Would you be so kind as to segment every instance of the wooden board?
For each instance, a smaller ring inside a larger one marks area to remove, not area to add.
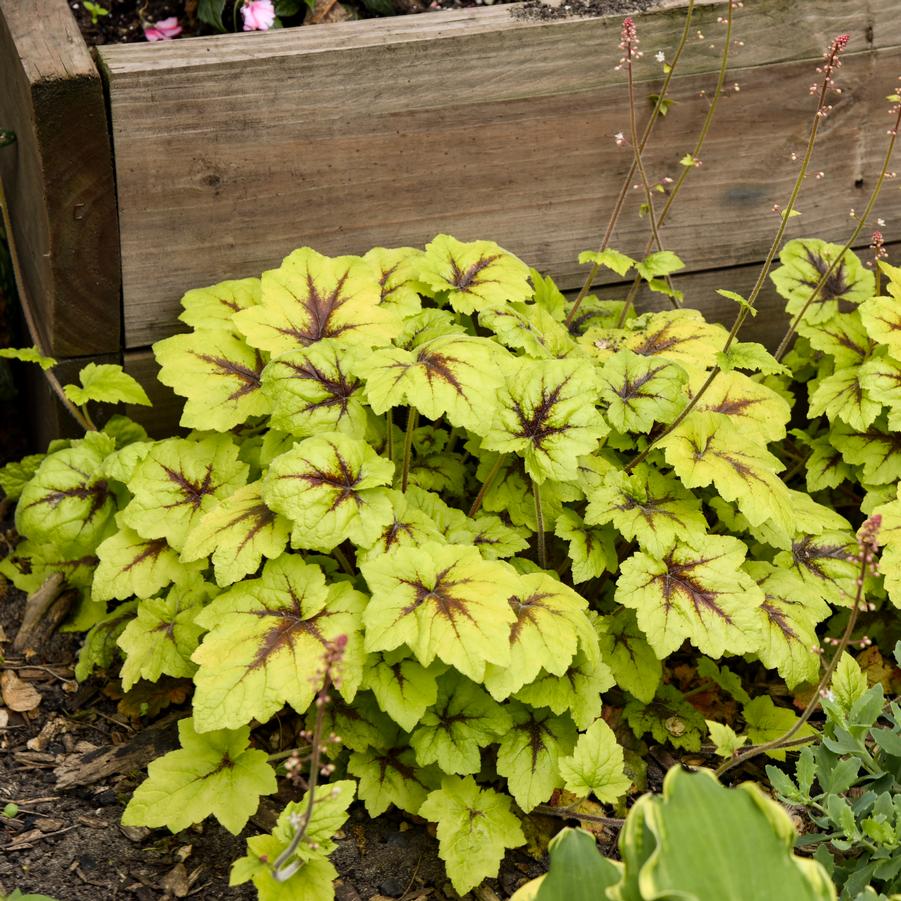
[[[120,281],[118,233],[112,163],[101,80],[65,0],[0,0],[0,128],[16,132],[16,143],[0,149],[0,172],[8,199],[27,292],[46,350],[59,357],[119,350],[120,342]]]
[[[99,48],[109,91],[121,219],[126,347],[141,347],[176,330],[177,300],[185,290],[228,278],[260,273],[302,243],[332,254],[363,251],[373,245],[423,244],[438,232],[494,239],[572,288],[579,282],[578,251],[595,246],[632,157],[612,136],[629,128],[622,71],[617,73],[619,17],[541,22],[517,18],[515,9],[504,7],[248,35]],[[778,223],[771,205],[785,202],[796,168],[789,155],[801,148],[814,108],[808,90],[824,46],[841,30],[852,36],[840,79],[846,91],[823,126],[824,148],[813,165],[827,176],[806,186],[789,237],[811,233],[840,241],[850,229],[849,208],[862,206],[884,149],[887,103],[901,59],[901,25],[894,0],[849,3],[844,0],[752,0],[737,12],[731,83],[741,87],[724,99],[706,149],[667,227],[665,241],[695,272],[762,259]],[[700,20],[673,88],[674,106],[646,157],[653,178],[676,175],[680,157],[693,145],[715,79],[725,3],[703,0]],[[659,77],[658,49],[670,53],[680,30],[683,3],[669,2],[638,20],[645,56],[640,65],[642,110]],[[637,219],[638,192],[612,243],[626,253],[641,254],[647,225]],[[901,220],[901,193],[888,190],[880,214],[893,222]]]

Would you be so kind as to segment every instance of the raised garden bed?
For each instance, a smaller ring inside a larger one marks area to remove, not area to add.
[[[544,19],[516,5],[280,31],[99,47],[91,56],[64,0],[0,0],[0,126],[16,132],[17,143],[0,151],[0,172],[6,185],[30,301],[48,351],[63,358],[122,357],[128,369],[148,384],[154,370],[149,344],[177,330],[178,299],[186,289],[272,267],[291,249],[307,244],[329,254],[361,252],[372,245],[421,245],[440,230],[468,239],[489,235],[572,289],[579,282],[578,251],[594,247],[632,155],[613,139],[626,125],[627,109],[616,47],[621,15]],[[665,243],[688,264],[678,281],[689,303],[717,316],[716,287],[745,291],[773,236],[773,204],[785,200],[810,106],[811,64],[836,32],[852,35],[842,74],[844,93],[825,126],[812,170],[826,173],[803,193],[787,238],[814,232],[829,240],[845,239],[851,209],[862,204],[874,177],[886,123],[885,82],[872,74],[900,68],[901,28],[893,0],[850,4],[843,0],[755,0],[738,12],[729,78],[733,89],[719,111],[698,172],[667,225]],[[724,3],[700,0],[693,38],[669,93],[678,105],[658,127],[646,158],[653,177],[672,176],[698,129],[719,62]],[[654,54],[671,52],[684,11],[684,0],[667,0],[641,17],[643,93],[653,94],[660,70]],[[633,208],[622,220],[613,243],[626,252],[639,252],[647,229]],[[765,341],[783,328],[767,296],[747,337]],[[888,189],[878,211],[891,225],[901,216],[901,195]],[[173,412],[159,388],[151,425],[171,424]]]

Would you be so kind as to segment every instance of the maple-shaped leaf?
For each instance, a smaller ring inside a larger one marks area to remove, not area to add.
[[[885,588],[894,606],[901,608],[901,486],[899,486],[897,497],[873,509],[872,516],[881,516],[881,527],[875,539],[884,548],[879,559],[878,568],[885,578]]]
[[[821,599],[834,606],[850,606],[856,593],[856,583],[859,567],[856,557],[857,545],[853,532],[841,530],[826,530],[814,535],[800,533],[794,537],[790,549],[777,554],[774,560],[775,565],[795,572],[804,584]]]
[[[855,310],[847,313],[837,313],[827,322],[811,325],[805,322],[799,323],[798,330],[807,340],[813,350],[832,357],[836,367],[856,366],[862,363],[874,349],[875,345],[866,332],[859,312]],[[801,373],[808,376],[816,370],[811,369],[806,371],[802,368]]]
[[[381,302],[381,288],[372,266],[361,258],[349,256],[330,259],[305,246],[288,255],[279,268],[267,271],[262,275],[260,303],[236,313],[233,320],[250,345],[275,355],[309,345],[326,338],[335,338],[359,346],[370,347],[389,343],[400,327],[400,321],[396,312]]]
[[[35,346],[27,348],[10,348],[8,347],[0,348],[0,359],[9,359],[38,364],[41,369],[45,371],[52,368],[57,365],[58,361],[52,357],[46,356]]]
[[[417,314],[421,309],[421,301],[418,290],[419,271],[423,254],[421,250],[409,247],[393,248],[376,247],[368,251],[363,258],[373,269],[380,288],[380,302],[382,306],[395,310],[399,316],[406,318]]]
[[[152,598],[139,601],[136,617],[130,620],[118,639],[118,644],[125,653],[125,662],[120,673],[123,687],[126,692],[141,678],[156,682],[163,674],[175,677],[192,677],[198,667],[190,659],[197,646],[204,629],[195,622],[195,617],[216,593],[215,587],[198,580],[182,586],[173,586],[165,598]]]
[[[788,242],[779,253],[782,266],[772,272],[770,276],[780,295],[787,300],[786,311],[793,315],[800,313],[811,297],[813,291],[844,248],[838,245],[815,239],[797,239]],[[859,303],[872,297],[874,293],[874,274],[864,267],[854,253],[846,251],[805,313],[804,320],[810,324],[825,322],[838,312],[840,302]]]
[[[268,364],[262,373],[263,391],[271,403],[270,426],[299,437],[313,436],[325,431],[338,431],[359,437],[365,435],[366,417],[361,381],[351,373],[352,362],[356,359],[353,347],[334,339],[325,339],[307,347],[282,354]]]
[[[603,803],[614,803],[628,791],[632,781],[625,775],[623,749],[617,742],[612,730],[603,719],[598,719],[578,739],[572,755],[560,759],[559,768],[566,790],[582,798],[591,794]]]
[[[548,479],[564,480],[573,479],[577,476],[576,459],[593,452],[608,429],[592,400],[597,391],[597,380],[591,366],[582,360],[561,359],[557,360],[521,360],[508,374],[506,385],[499,395],[495,418],[482,443],[483,449],[504,452],[515,452],[523,458],[526,472],[539,485]]]
[[[465,335],[449,335],[434,338],[409,350],[398,348],[379,349],[359,360],[354,371],[365,379],[365,393],[373,411],[379,415],[396,406],[409,405],[432,421],[445,415],[451,424],[481,434],[486,431],[495,402],[495,396],[503,381],[502,365],[506,352],[492,341]]]
[[[321,568],[290,554],[267,563],[259,579],[242,581],[220,595],[195,618],[198,624],[210,630],[191,659],[200,666],[195,678],[194,716],[199,729],[233,728],[254,718],[264,723],[286,703],[302,714],[310,705],[320,685],[316,681],[326,649],[342,634],[348,641],[338,671],[340,692],[351,700],[362,678],[361,613],[367,599],[345,582],[327,586]]]
[[[249,749],[249,726],[198,734],[193,719],[179,720],[180,750],[170,752],[150,763],[147,778],[136,790],[122,817],[123,824],[130,826],[168,827],[173,834],[212,815],[232,834],[238,835],[257,808],[260,796],[273,794],[277,787],[275,773],[264,751]]]
[[[799,718],[794,712],[787,708],[777,707],[769,696],[760,696],[743,706],[743,714],[746,724],[746,732],[752,745],[763,744],[780,738],[796,724]],[[815,731],[808,723],[804,723],[794,735],[799,738],[815,735]],[[778,760],[785,760],[786,751],[768,750],[767,755]]]
[[[440,789],[430,793],[420,808],[420,816],[437,824],[440,857],[445,861],[447,872],[456,891],[463,895],[486,879],[497,875],[506,849],[520,846],[526,841],[518,819],[511,811],[511,799],[490,789],[480,789],[471,776],[464,777],[444,776]]]
[[[370,547],[393,518],[391,496],[385,486],[390,484],[394,471],[394,464],[380,456],[363,440],[335,432],[304,439],[272,462],[261,484],[262,499],[268,508],[287,517],[294,525],[291,538],[293,547],[329,551],[347,539],[362,547]]]
[[[488,662],[506,666],[512,660],[508,637],[516,616],[508,600],[519,592],[521,582],[514,570],[502,562],[484,560],[476,548],[426,542],[418,547],[402,547],[362,564],[361,570],[372,594],[364,613],[366,651],[390,651],[406,643],[423,666],[428,666],[436,657],[475,681],[482,682]]]
[[[156,443],[138,466],[128,486],[134,497],[121,514],[122,521],[144,538],[165,538],[171,547],[180,552],[189,532],[214,506],[245,483],[249,467],[238,459],[239,448],[228,435],[217,435],[197,440],[174,438]]]
[[[121,604],[91,627],[78,654],[78,661],[75,667],[75,678],[80,682],[85,681],[95,669],[107,669],[119,654],[118,637],[135,615],[137,607],[137,601]]]
[[[478,685],[455,672],[449,672],[439,679],[437,701],[425,713],[410,737],[410,742],[416,753],[416,760],[421,767],[436,763],[444,773],[477,774],[481,768],[480,749],[493,743],[511,729],[511,715]]]
[[[414,816],[418,814],[422,804],[428,794],[440,786],[440,771],[435,767],[422,767],[418,765],[413,750],[408,747],[393,747],[388,749],[370,748],[364,751],[356,751],[351,754],[347,766],[348,772],[359,779],[357,791],[359,799],[364,801],[368,815],[374,817],[381,815],[392,805]]]
[[[539,304],[513,303],[505,303],[483,308],[479,313],[479,324],[495,334],[499,342],[512,349],[521,349],[527,356],[538,359],[545,359],[563,357],[576,350],[577,345],[563,324],[557,321],[551,313]]]
[[[115,364],[102,364],[88,363],[79,372],[80,385],[68,384],[63,387],[66,397],[76,405],[82,406],[91,401],[106,403],[124,403],[148,406],[152,405],[143,388],[136,379],[124,372],[122,366]]]
[[[745,433],[734,426],[722,414],[700,413],[689,417],[660,442],[667,460],[686,488],[700,488],[713,484],[722,498],[735,503],[752,526],[768,521],[776,528],[788,534],[792,532],[792,512],[788,490],[776,473],[782,468],[781,462],[762,447],[748,442]]]
[[[675,747],[695,752],[700,750],[702,736],[707,732],[704,717],[688,702],[680,691],[671,684],[663,684],[659,688],[653,701],[648,705],[634,699],[629,701],[623,711],[623,718],[638,738],[649,732],[657,743],[669,743]]]
[[[234,886],[252,880],[262,901],[333,901],[335,894],[333,882],[337,877],[337,871],[327,858],[337,847],[335,835],[348,819],[348,808],[353,800],[356,788],[354,780],[342,780],[315,787],[312,805],[307,792],[299,801],[288,803],[280,814],[272,833],[250,837],[247,841],[248,854],[232,864],[229,885]],[[271,867],[294,842],[298,823],[306,818],[309,810],[310,814],[303,836],[285,865],[297,868],[286,880],[276,881]]]
[[[828,488],[836,488],[847,479],[851,478],[853,470],[844,460],[840,451],[834,446],[827,434],[805,441],[810,450],[806,465],[806,483],[808,491],[813,492]]]
[[[856,430],[865,431],[875,420],[881,411],[882,403],[871,396],[864,379],[866,370],[861,366],[842,366],[837,371],[809,383],[809,416],[813,418],[826,414],[830,421],[841,420]]]
[[[457,526],[450,527],[446,535],[450,544],[472,544],[478,548],[485,558],[493,560],[511,557],[528,547],[528,529],[505,525],[499,516],[480,514],[474,519],[465,516]]]
[[[253,417],[269,414],[271,404],[261,389],[261,378],[265,362],[262,353],[231,332],[223,329],[199,329],[191,333],[171,336],[153,345],[154,355],[161,368],[158,377],[161,383],[170,387],[180,396],[186,398],[180,422],[183,427],[225,432]]]
[[[860,368],[860,384],[871,400],[890,408],[890,429],[895,430],[901,426],[894,425],[901,415],[901,362],[883,353],[878,353],[873,358],[866,361]]]
[[[608,248],[602,251],[583,251],[579,253],[578,261],[581,266],[589,263],[606,267],[621,277],[625,276],[629,269],[636,265],[636,260],[614,249]]]
[[[573,750],[577,737],[576,728],[568,715],[556,716],[546,709],[534,710],[522,704],[512,702],[508,705],[512,718],[512,726],[501,739],[497,754],[497,773],[507,778],[508,789],[522,810],[528,812],[551,797],[554,790],[562,785],[558,761]]]
[[[417,456],[412,460],[409,471],[408,483],[430,491],[451,496],[460,496],[463,491],[468,473],[462,456],[455,454],[432,454],[424,457]]]
[[[564,676],[580,646],[590,659],[597,659],[597,638],[587,614],[587,601],[572,589],[544,572],[519,576],[516,587],[506,599],[515,618],[509,633],[509,662],[489,665],[484,673],[484,684],[495,699],[502,700],[534,680],[542,669],[553,675]]]
[[[901,433],[887,429],[884,421],[881,417],[877,422],[865,431],[858,431],[842,426],[834,427],[830,432],[830,439],[834,446],[840,451],[845,462],[852,465],[862,467],[863,481],[870,485],[892,484],[901,480]]]
[[[569,556],[572,562],[571,569],[573,583],[577,584],[600,576],[605,572],[615,572],[618,568],[618,559],[615,546],[616,534],[610,527],[592,528],[586,525],[574,510],[566,508],[556,520],[555,534],[568,542]]]
[[[567,298],[559,288],[550,275],[543,274],[535,268],[530,268],[530,278],[533,288],[533,300],[553,317],[555,321],[562,322],[566,318],[568,306]]]
[[[529,270],[525,263],[493,242],[487,241],[461,242],[450,235],[437,235],[426,247],[425,255],[418,260],[418,277],[427,287],[459,313],[470,314],[488,305],[528,300],[533,294],[529,281]]]
[[[647,641],[631,610],[621,609],[612,615],[599,620],[596,626],[602,658],[612,671],[616,684],[644,703],[650,703],[662,679],[662,664]]]
[[[404,320],[402,327],[393,340],[394,346],[410,351],[437,338],[467,334],[466,328],[458,321],[459,317],[451,311],[439,309],[428,308]]]
[[[10,500],[17,500],[25,486],[33,477],[41,463],[45,458],[47,454],[31,454],[17,461],[11,461],[0,468],[0,488],[3,492],[4,497]]]
[[[119,482],[126,486],[130,482],[140,464],[153,447],[154,441],[148,440],[144,441],[138,441],[115,450],[104,459],[100,472],[106,479]]]
[[[790,550],[800,534],[817,535],[827,531],[846,530],[850,531],[851,527],[847,519],[831,508],[818,503],[806,493],[789,489],[789,496],[794,516],[794,533],[788,536],[779,530],[771,528],[770,524],[765,522],[753,528],[748,526],[746,522],[742,525],[743,516],[738,518],[732,531],[746,529],[758,540],[780,550]]]
[[[760,625],[755,610],[763,601],[763,592],[741,568],[747,549],[743,542],[730,536],[709,535],[694,544],[678,540],[660,555],[638,552],[622,563],[616,591],[616,601],[636,611],[638,623],[651,646],[661,659],[677,650],[686,639],[707,655],[718,659],[726,653],[743,653],[756,650],[760,639]]]
[[[49,542],[60,552],[75,557],[91,553],[112,529],[116,503],[111,488],[99,472],[106,454],[100,443],[85,441],[48,455],[41,463],[31,480],[23,488],[16,508],[15,523],[18,533],[37,542]]]
[[[416,498],[421,496],[434,497],[438,504],[442,503],[437,497],[424,490],[416,494],[408,488],[408,495],[392,489],[388,490],[393,516],[382,529],[381,533],[369,547],[358,552],[357,559],[361,563],[387,553],[397,547],[414,547],[426,541],[441,542],[444,537],[439,526],[430,514],[422,510],[416,502]],[[462,511],[454,511],[464,518]]]
[[[764,603],[757,609],[762,625],[762,639],[755,653],[766,667],[777,670],[790,689],[804,682],[816,682],[821,664],[816,626],[830,614],[830,607],[794,571],[763,562],[748,562],[745,567],[764,592]]]
[[[901,311],[898,299],[901,295],[901,274],[892,279],[893,297],[879,296],[865,300],[858,309],[866,331],[872,339],[887,347],[889,352],[894,359],[901,360]],[[885,269],[886,265],[881,261],[879,265]]]
[[[260,301],[261,289],[258,277],[224,281],[208,287],[190,290],[181,299],[183,311],[178,318],[194,329],[220,329],[228,331],[235,331],[233,315],[241,310],[257,305]]]
[[[426,667],[410,657],[404,648],[380,654],[369,655],[361,687],[372,691],[382,709],[407,732],[411,732],[420,721],[428,708],[435,704],[438,697],[438,686],[437,679],[445,667],[437,661]]]
[[[260,483],[256,482],[238,489],[210,511],[190,530],[185,541],[181,559],[187,562],[201,560],[211,555],[217,584],[226,586],[256,572],[262,559],[278,557],[286,547],[291,527],[286,519],[270,510],[262,501]]]
[[[678,537],[688,540],[706,535],[707,523],[698,500],[674,478],[640,463],[631,474],[620,471],[611,471],[605,477],[602,485],[589,492],[589,503],[585,515],[585,521],[590,524],[612,523],[626,539],[638,541],[643,548],[653,553],[660,553]]]
[[[717,755],[726,759],[731,758],[748,742],[748,736],[744,735],[740,736],[728,725],[709,720],[705,720],[706,724]]]
[[[607,360],[600,372],[600,397],[606,403],[605,416],[613,427],[622,432],[649,432],[655,422],[670,423],[686,403],[682,391],[688,380],[688,373],[679,364],[667,359],[640,355],[628,350],[621,350]]]
[[[733,341],[728,350],[717,355],[716,363],[724,373],[736,369],[744,369],[761,373],[765,375],[790,375],[788,367],[777,361],[773,355],[761,344],[754,342]]]
[[[192,565],[181,562],[178,553],[170,547],[164,538],[150,539],[143,538],[125,526],[115,534],[101,543],[95,551],[99,561],[97,565],[92,586],[92,596],[96,601],[123,600],[133,597],[150,598],[171,583],[187,581],[201,567],[197,564]]]
[[[340,736],[341,741],[337,744],[331,743],[325,745],[325,754],[333,758],[341,755],[344,749],[363,752],[370,748],[387,750],[395,746],[399,740],[397,724],[382,710],[373,694],[368,691],[359,691],[354,697],[352,705],[336,694],[331,694],[331,700],[324,712],[323,721],[324,734],[334,734]],[[307,713],[306,724],[308,731],[315,728],[318,708],[314,705]]]

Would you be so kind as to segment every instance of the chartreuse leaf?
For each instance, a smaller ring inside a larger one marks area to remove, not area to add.
[[[577,458],[592,452],[609,429],[591,401],[597,390],[596,378],[588,365],[580,360],[563,359],[559,360],[523,360],[508,373],[506,386],[500,393],[495,418],[482,443],[483,449],[504,452],[513,451],[523,457],[526,473],[539,484],[548,479],[565,480],[575,479],[577,474]]]
[[[605,413],[607,419],[614,428],[622,432],[649,432],[656,422],[671,422],[684,405],[683,389],[688,379],[688,374],[679,364],[665,359],[643,356],[628,350],[621,350],[607,360],[600,373],[600,396],[606,403]]]
[[[898,301],[901,296],[901,275],[892,283],[895,288],[894,297],[873,297],[864,301],[860,306],[859,310],[863,324],[869,336],[874,340],[887,347],[889,352],[894,359],[901,360],[901,312]],[[886,264],[879,263],[884,269]]]
[[[564,788],[581,798],[591,794],[603,803],[614,803],[628,791],[632,781],[625,775],[623,751],[617,742],[612,730],[604,720],[599,718],[578,739],[572,755],[559,760],[560,773],[564,780]]]
[[[63,389],[67,398],[75,404],[81,406],[91,401],[109,403],[125,403],[150,406],[151,402],[140,384],[117,364],[102,364],[88,363],[79,371],[79,380],[82,386],[65,385]]]
[[[477,774],[481,768],[480,749],[493,743],[510,730],[512,722],[508,711],[495,701],[479,686],[452,670],[439,679],[437,699],[433,707],[427,710],[410,737],[410,743],[415,750],[417,763],[421,766],[436,764],[444,773]]]
[[[765,743],[780,738],[793,727],[799,718],[796,714],[787,708],[777,707],[769,696],[760,696],[743,706],[743,714],[746,724],[747,735],[752,745]],[[816,734],[814,729],[806,723],[794,734],[799,738]],[[765,752],[770,757],[780,760],[785,760],[785,751],[770,750]]]
[[[506,599],[514,618],[509,634],[509,662],[489,664],[484,675],[484,684],[495,699],[503,700],[534,680],[542,669],[553,675],[564,676],[580,646],[590,658],[597,658],[597,638],[587,614],[587,602],[583,597],[545,572],[519,576],[515,587]],[[502,639],[498,635],[496,640],[499,644]]]
[[[872,397],[864,382],[865,369],[860,366],[842,366],[834,373],[809,383],[810,395],[809,416],[813,418],[826,414],[830,421],[840,420],[848,424],[851,428],[862,431],[868,428],[875,420],[881,411],[882,403]]]
[[[786,311],[793,315],[799,314],[809,300],[815,287],[842,251],[841,246],[814,239],[797,239],[788,242],[780,252],[781,267],[772,272],[770,276],[780,295],[787,300]],[[805,312],[804,321],[809,324],[823,323],[831,319],[839,310],[839,301],[859,303],[874,296],[874,274],[865,268],[851,251],[846,251],[820,291]]]
[[[259,278],[246,278],[235,280],[229,280],[204,288],[190,290],[181,299],[183,311],[179,316],[180,320],[195,329],[221,329],[234,332],[233,315],[241,310],[257,305],[260,301],[261,290]]]
[[[639,628],[633,612],[627,609],[621,609],[611,616],[598,620],[596,627],[599,634],[601,657],[611,670],[616,684],[644,703],[650,703],[662,679],[662,664]]]
[[[483,435],[490,424],[490,411],[495,407],[495,395],[503,380],[502,365],[506,352],[494,343],[466,335],[448,335],[434,338],[410,350],[391,348],[377,350],[358,361],[354,371],[365,379],[365,393],[372,410],[379,415],[396,406],[410,405],[432,421],[445,415],[451,424]]]
[[[321,569],[292,554],[267,562],[260,579],[243,581],[221,594],[195,618],[198,624],[210,630],[191,659],[200,667],[195,677],[194,716],[199,729],[233,728],[254,718],[264,723],[286,703],[302,714],[309,706],[321,684],[322,658],[330,643],[342,635],[347,639],[346,653],[337,668],[339,691],[352,700],[362,678],[361,613],[367,599],[344,582],[327,586]]]
[[[366,417],[361,381],[351,374],[352,363],[356,358],[353,347],[336,339],[324,339],[305,348],[285,353],[270,362],[262,373],[263,392],[271,403],[270,427],[301,437],[313,436],[323,432],[337,431],[360,437],[365,435]]]
[[[25,457],[18,461],[12,461],[0,468],[0,488],[3,492],[4,496],[10,500],[17,500],[25,486],[33,477],[47,454],[33,454]]]
[[[659,251],[650,254],[636,264],[636,270],[641,277],[649,282],[658,277],[665,276],[684,268],[685,265],[676,254],[670,251]]]
[[[868,681],[857,662],[848,652],[844,651],[834,671],[830,685],[830,689],[836,702],[847,715],[855,703],[868,690]]]
[[[179,720],[180,750],[169,752],[148,765],[148,778],[138,787],[123,814],[122,823],[131,826],[168,827],[174,834],[212,815],[232,834],[238,835],[257,808],[260,796],[273,794],[277,788],[275,773],[264,751],[248,749],[250,726],[198,734],[193,719]]]
[[[165,598],[152,598],[139,601],[136,617],[130,620],[116,642],[125,653],[125,660],[121,672],[122,687],[126,692],[141,678],[156,682],[163,674],[175,677],[192,677],[197,668],[190,659],[204,630],[193,619],[216,593],[215,587],[198,580],[188,584],[171,588]]]
[[[334,836],[347,820],[349,806],[353,800],[356,786],[352,779],[316,786],[310,821],[290,862],[300,864],[298,871],[285,882],[276,882],[270,867],[290,845],[296,834],[298,821],[305,817],[309,806],[308,793],[296,802],[289,803],[282,811],[271,834],[253,836],[247,840],[248,855],[232,864],[229,884],[234,887],[252,879],[261,901],[333,901],[335,894],[333,882],[338,873],[327,858],[337,847]]]
[[[528,267],[516,257],[490,241],[461,242],[448,235],[439,235],[426,246],[425,256],[419,259],[419,279],[457,312],[469,314],[493,304],[528,300],[532,295]]]
[[[58,361],[41,353],[35,346],[27,348],[0,348],[0,359],[12,359],[24,362],[34,363],[40,366],[42,370],[46,371],[56,365]]]
[[[726,372],[736,369],[744,369],[761,373],[765,375],[790,375],[790,370],[784,365],[777,361],[773,355],[761,344],[753,342],[744,342],[734,341],[726,352],[717,353],[716,362],[720,369]]]
[[[630,257],[610,248],[600,252],[584,251],[580,252],[578,259],[579,264],[583,265],[590,263],[608,268],[621,277],[625,276],[629,269],[636,265],[636,261]]]
[[[344,749],[363,752],[370,748],[385,750],[394,747],[398,739],[398,728],[392,719],[381,710],[374,696],[369,692],[360,691],[355,695],[352,704],[347,703],[339,696],[332,694],[332,700],[325,710],[323,721],[325,731],[340,736],[341,742],[336,745],[326,745],[325,753],[335,757]],[[308,711],[306,721],[308,730],[314,728],[318,709],[314,706]]]
[[[366,651],[391,651],[406,643],[423,666],[429,666],[436,657],[479,683],[484,679],[486,663],[504,666],[510,663],[511,651],[508,636],[517,617],[508,600],[519,593],[521,582],[514,570],[502,562],[484,560],[476,548],[444,545],[428,542],[418,547],[401,547],[363,564],[361,570],[372,594],[364,613]]]
[[[897,498],[874,509],[873,514],[882,517],[881,527],[876,537],[877,542],[884,547],[879,560],[878,567],[885,579],[885,588],[893,604],[897,607],[901,607],[901,486],[899,486]]]
[[[577,730],[569,716],[554,716],[548,709],[536,710],[514,702],[508,706],[512,717],[512,724],[501,739],[497,754],[497,772],[507,778],[508,789],[521,809],[526,812],[549,799],[555,789],[563,784],[559,766],[560,759],[572,751],[576,743]]]
[[[710,737],[715,746],[715,752],[719,757],[730,758],[748,742],[748,736],[744,735],[740,736],[728,725],[706,720]]]
[[[138,466],[128,486],[134,497],[121,514],[122,521],[144,538],[165,538],[171,547],[180,552],[190,531],[215,505],[245,483],[249,467],[238,459],[238,447],[227,434],[194,440],[174,438],[156,443]]]
[[[815,627],[830,614],[830,608],[812,588],[794,571],[762,562],[748,562],[745,567],[764,592],[764,600],[757,611],[762,627],[762,639],[756,651],[757,656],[768,669],[776,669],[790,688],[805,682],[816,682],[819,673],[821,658],[817,651],[819,644]]]
[[[830,440],[841,453],[846,463],[862,467],[864,481],[872,486],[898,482],[901,478],[901,433],[886,430],[884,421],[880,418],[872,427],[861,432],[844,427],[833,427],[830,433]]]
[[[294,524],[291,539],[293,547],[330,551],[346,539],[361,547],[370,547],[393,518],[391,496],[385,486],[390,484],[394,471],[394,464],[378,455],[365,441],[335,432],[304,439],[272,462],[261,484],[262,500],[270,509],[287,517]]]
[[[349,256],[328,258],[306,247],[294,251],[285,258],[279,268],[265,272],[261,279],[261,303],[235,313],[233,320],[250,345],[275,355],[309,345],[326,338],[336,338],[358,346],[369,347],[388,344],[400,328],[400,319],[390,305],[381,303],[381,288],[372,266],[361,258]]]
[[[704,717],[687,701],[680,691],[670,684],[663,684],[659,688],[653,701],[647,705],[635,700],[630,700],[623,711],[623,717],[638,738],[649,732],[657,743],[670,743],[675,747],[697,752],[700,748],[701,738],[705,731]]]
[[[479,324],[492,331],[501,343],[510,348],[522,349],[527,356],[539,359],[562,357],[572,353],[577,346],[567,330],[548,310],[537,304],[505,303],[482,309],[479,314]]]
[[[380,302],[382,306],[393,309],[402,317],[406,318],[414,315],[421,310],[421,302],[417,287],[420,265],[423,254],[421,250],[409,247],[389,248],[376,247],[367,252],[363,258],[374,270],[380,289]]]
[[[389,488],[389,495],[394,516],[383,528],[381,533],[370,547],[358,552],[357,558],[360,563],[387,553],[396,547],[414,547],[426,541],[443,541],[444,537],[433,517],[419,508],[416,499],[419,495],[409,489],[407,495]],[[463,519],[467,519],[461,511],[455,511]],[[420,495],[433,496],[428,492],[422,491]],[[437,503],[442,502],[435,496]],[[454,543],[466,543],[461,541]]]
[[[836,488],[845,480],[851,478],[853,471],[851,467],[844,462],[841,452],[834,446],[828,435],[823,435],[806,442],[811,451],[806,463],[806,483],[808,491],[814,492],[827,488]]]
[[[444,776],[440,789],[430,793],[420,808],[420,816],[436,823],[439,842],[439,854],[446,864],[447,872],[456,891],[462,895],[481,883],[483,879],[497,875],[506,849],[520,846],[526,841],[517,817],[510,811],[511,799],[490,789],[480,789],[471,777]]]
[[[609,528],[589,528],[574,510],[566,508],[556,520],[555,534],[568,542],[569,556],[572,562],[571,570],[573,583],[577,584],[600,576],[605,572],[615,572],[618,567],[618,559],[615,546],[615,532]]]
[[[417,767],[414,751],[408,747],[400,746],[387,749],[369,748],[364,751],[355,751],[351,754],[347,765],[348,771],[359,779],[358,796],[365,804],[370,817],[379,816],[392,805],[414,816],[418,814],[421,806],[428,794],[440,786],[440,771],[435,767]]]
[[[638,623],[651,646],[661,659],[674,652],[686,639],[712,658],[718,658],[727,653],[743,653],[757,650],[760,642],[760,623],[755,611],[763,601],[763,592],[741,568],[747,550],[743,542],[730,536],[709,535],[695,544],[677,541],[659,556],[640,551],[623,562],[616,590],[616,601],[636,611]]]
[[[806,587],[824,601],[835,606],[850,606],[856,592],[856,580],[859,568],[856,558],[857,547],[853,532],[836,530],[826,530],[815,535],[805,534],[795,535],[790,550],[783,551],[775,557],[774,563],[797,574]]]
[[[463,516],[458,525],[451,526],[447,532],[447,540],[453,544],[472,544],[478,548],[486,559],[502,559],[511,557],[528,547],[528,530],[523,527],[506,526],[499,516],[480,514],[474,520]]]
[[[544,275],[535,268],[530,268],[530,277],[534,290],[534,302],[548,312],[556,321],[561,322],[565,319],[568,303],[566,298],[550,275]]]
[[[181,560],[191,562],[211,556],[217,584],[226,586],[256,572],[263,558],[276,558],[283,552],[287,544],[291,526],[286,519],[270,510],[262,501],[259,481],[239,489],[206,514],[189,532],[184,545]]]
[[[261,378],[265,362],[262,353],[226,329],[197,329],[191,333],[171,336],[153,345],[154,355],[161,368],[158,379],[186,399],[180,421],[183,427],[225,432],[251,418],[268,414],[272,405],[261,389]]]
[[[118,638],[126,626],[136,615],[137,601],[121,604],[95,624],[87,634],[78,656],[78,661],[75,668],[75,677],[80,682],[86,680],[96,668],[104,669],[109,667],[119,653]]]
[[[897,361],[886,355],[880,355],[865,362],[860,368],[860,385],[872,400],[889,408],[890,412],[890,426],[893,430],[899,427],[894,424],[895,420],[901,416],[901,362]]]
[[[381,708],[407,732],[411,732],[422,719],[427,709],[434,705],[438,697],[437,677],[445,667],[437,661],[426,667],[410,657],[405,648],[378,654],[369,655],[361,687],[372,690]]]
[[[585,514],[586,522],[592,524],[612,523],[626,539],[638,541],[642,547],[652,553],[660,554],[678,538],[689,540],[703,537],[707,531],[707,523],[698,500],[676,480],[644,464],[639,464],[631,475],[621,471],[611,471],[605,476],[603,484],[588,492],[589,504]]]

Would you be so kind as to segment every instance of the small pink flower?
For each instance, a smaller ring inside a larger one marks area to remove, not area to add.
[[[244,21],[243,30],[248,31],[256,30],[265,31],[271,28],[275,20],[275,11],[271,0],[246,0],[241,8],[241,13]]]
[[[154,42],[166,40],[170,40],[181,34],[182,28],[179,23],[177,17],[170,17],[154,23],[142,22],[145,38],[150,42]]]

